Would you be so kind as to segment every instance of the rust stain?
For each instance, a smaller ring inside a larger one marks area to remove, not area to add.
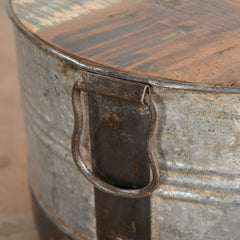
[[[137,175],[139,172],[139,160],[135,158],[133,161],[134,161],[134,165],[136,173]]]
[[[109,124],[113,129],[119,129],[121,126],[121,119],[115,114],[106,114],[104,117]]]

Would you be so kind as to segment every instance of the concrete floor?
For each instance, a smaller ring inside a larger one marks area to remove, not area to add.
[[[27,142],[24,125],[23,115],[21,110],[20,93],[17,76],[17,70],[13,32],[12,25],[5,12],[4,4],[4,0],[0,0],[0,240],[39,240],[32,216],[30,197],[27,182]]]

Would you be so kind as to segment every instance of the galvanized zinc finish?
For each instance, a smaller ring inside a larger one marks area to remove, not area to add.
[[[41,206],[61,229],[78,239],[95,239],[95,229],[94,196],[92,186],[82,178],[72,160],[70,147],[73,119],[71,101],[71,84],[79,78],[79,72],[75,72],[70,66],[66,66],[63,62],[48,54],[39,50],[37,46],[33,45],[21,34],[17,32],[17,39],[19,62],[19,77],[21,85],[23,106],[25,114],[28,135],[30,148],[29,179],[31,188],[36,197],[39,201]],[[89,134],[84,134],[82,141],[82,150],[85,160],[89,159]],[[88,131],[87,118],[84,127],[84,131]]]
[[[152,195],[152,240],[191,239],[201,240],[208,239],[227,239],[238,240],[240,235],[239,223],[240,219],[240,163],[239,159],[240,147],[239,141],[240,119],[240,97],[238,88],[223,88],[193,85],[143,78],[140,82],[148,82],[152,87],[152,96],[157,103],[160,114],[158,133],[155,137],[158,148],[156,152],[158,156],[162,175],[159,188]],[[79,173],[71,158],[70,144],[73,125],[73,117],[71,99],[71,90],[74,83],[80,79],[83,71],[90,71],[112,76],[117,73],[102,72],[95,67],[91,68],[86,63],[75,59],[47,46],[27,33],[23,33],[16,31],[19,61],[19,75],[30,147],[29,179],[33,193],[46,213],[56,224],[60,229],[75,239],[96,239],[93,191],[92,187]],[[90,151],[88,117],[88,104],[84,95],[83,98],[84,122],[81,149],[84,159],[90,164]],[[117,77],[129,80],[140,81],[140,77],[125,73]]]
[[[154,95],[158,102],[161,115],[159,125],[159,133],[156,137],[158,148],[159,160],[162,170],[162,178],[160,187],[152,196],[153,239],[171,239],[171,236],[187,239],[224,239],[229,233],[232,239],[239,239],[239,230],[237,226],[240,220],[238,216],[240,200],[239,195],[240,175],[239,156],[240,148],[238,143],[239,123],[239,94],[211,93],[195,91],[165,89],[154,87]],[[23,100],[30,144],[30,164],[29,175],[33,190],[48,206],[42,204],[44,208],[50,209],[57,214],[56,220],[60,218],[70,226],[74,234],[79,231],[90,239],[94,238],[94,217],[93,194],[91,186],[80,176],[72,161],[70,150],[70,143],[73,121],[70,92],[73,82],[80,78],[81,69],[75,69],[53,56],[47,54],[36,46],[31,44],[23,35],[17,34],[20,78],[23,94]],[[85,159],[89,159],[89,146],[87,120],[87,114],[85,114],[84,139],[82,139],[82,150],[85,154]],[[224,225],[224,229],[218,227]],[[51,68],[47,67],[51,64]]]

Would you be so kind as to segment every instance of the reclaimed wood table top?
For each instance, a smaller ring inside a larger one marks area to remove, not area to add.
[[[13,9],[21,23],[30,31],[46,42],[74,56],[78,59],[85,59],[109,68],[141,75],[183,82],[219,86],[240,86],[240,1],[236,0],[116,0],[83,0],[79,1],[71,0],[54,0],[50,1],[44,0],[12,0]]]

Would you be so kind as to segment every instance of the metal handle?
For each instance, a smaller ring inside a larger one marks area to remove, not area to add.
[[[159,117],[157,105],[146,91],[147,85],[144,85],[144,90],[142,94],[144,96],[140,96],[141,102],[149,107],[151,118],[146,140],[146,148],[149,158],[149,163],[151,168],[152,174],[151,180],[148,185],[142,188],[134,189],[126,189],[114,186],[105,182],[95,175],[91,171],[86,165],[82,158],[79,147],[83,124],[83,115],[81,109],[81,102],[80,95],[81,91],[94,92],[92,93],[103,95],[108,95],[109,91],[105,92],[98,87],[94,89],[92,84],[89,85],[85,82],[79,81],[74,84],[72,91],[72,100],[74,116],[74,128],[72,138],[72,155],[75,162],[80,171],[86,179],[90,181],[95,187],[104,192],[112,195],[120,197],[133,198],[140,198],[145,197],[149,195],[158,187],[160,179],[160,170],[159,163],[155,154],[156,150],[154,146],[153,136],[156,134],[157,129],[158,115]],[[112,94],[112,97],[117,96],[117,95]],[[121,93],[124,91],[120,91]]]

